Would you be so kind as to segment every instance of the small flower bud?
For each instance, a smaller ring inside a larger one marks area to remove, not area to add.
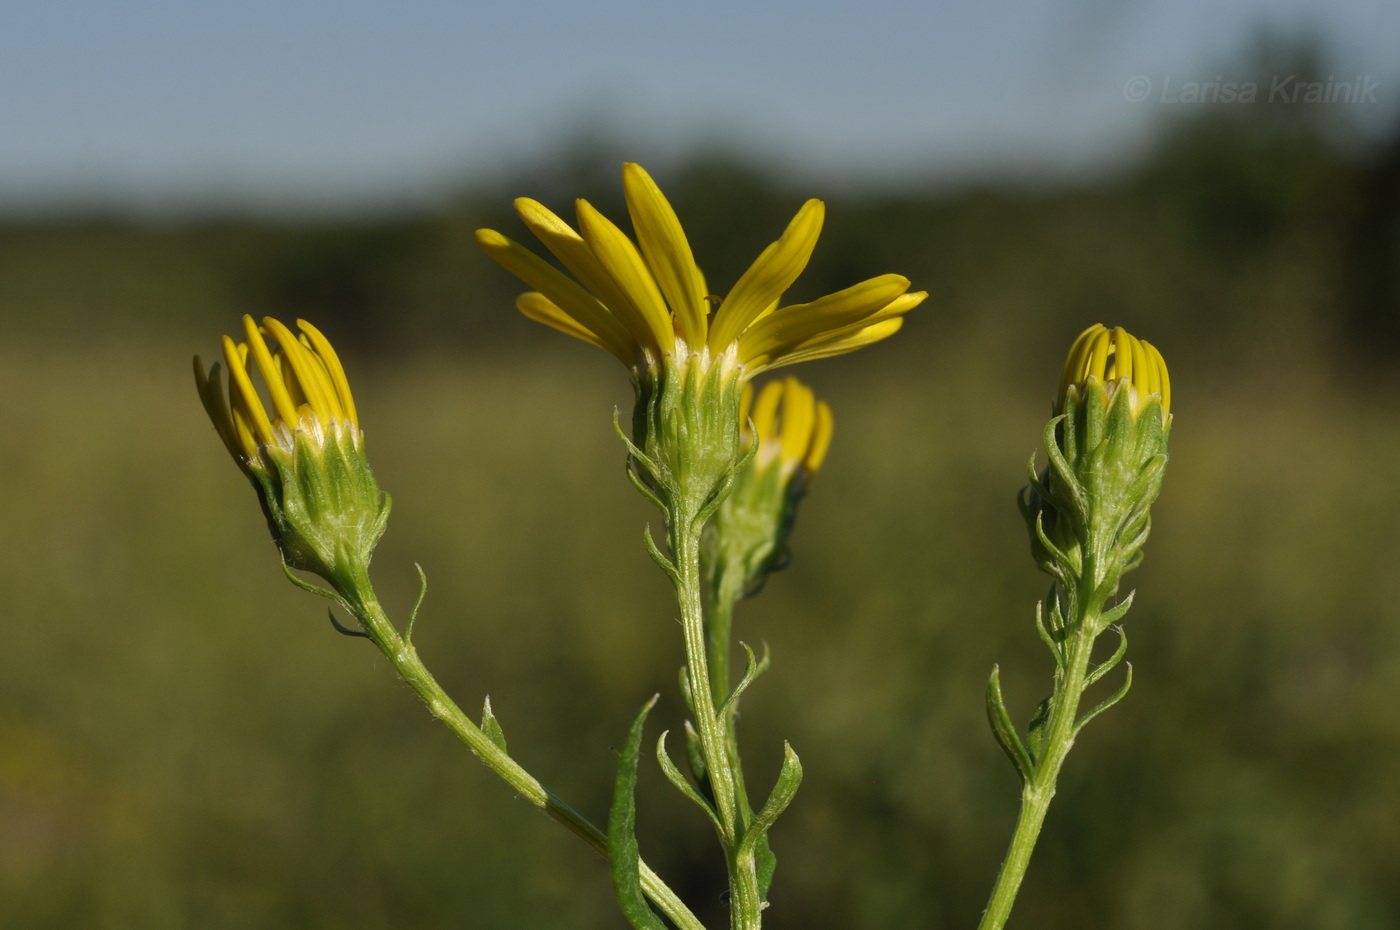
[[[1039,565],[1069,588],[1083,587],[1086,594],[1101,600],[1113,594],[1121,574],[1137,566],[1150,525],[1150,507],[1160,491],[1172,418],[1170,411],[1170,383],[1165,363],[1156,348],[1119,328],[1111,330],[1097,324],[1084,331],[1070,350],[1055,407],[1056,416],[1046,426],[1045,443],[1050,465],[1037,476],[1032,468],[1031,485],[1022,496],[1022,508],[1031,532],[1032,549]]]
[[[299,319],[299,337],[275,319],[265,318],[261,327],[245,315],[245,343],[223,338],[224,361],[228,369],[227,400],[219,363],[206,372],[198,356],[193,364],[201,400],[223,443],[257,491],[269,528],[287,566],[319,575],[348,598],[365,580],[373,549],[384,530],[390,501],[379,489],[364,454],[364,439],[346,377],[333,347],[315,327]],[[265,386],[271,404],[265,404],[252,382],[255,370]],[[266,337],[274,338],[279,350],[270,352]]]
[[[789,557],[787,541],[808,482],[821,465],[831,440],[833,421],[829,405],[817,401],[812,391],[792,376],[766,385],[754,403],[752,388],[746,385],[742,400],[742,415],[746,426],[742,437],[746,445],[758,443],[750,466],[741,473],[734,488],[707,527],[704,550],[706,571],[713,589],[724,588],[747,595],[755,593],[769,574],[785,566]]]

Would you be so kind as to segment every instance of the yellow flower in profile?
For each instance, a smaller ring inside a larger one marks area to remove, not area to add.
[[[194,373],[202,403],[223,443],[258,492],[269,526],[288,566],[321,575],[344,593],[365,581],[369,559],[387,520],[390,501],[380,490],[366,460],[354,402],[340,359],[324,335],[307,321],[298,320],[299,336],[275,319],[265,318],[261,327],[249,316],[244,317],[245,342],[223,337],[223,354],[228,373],[227,388],[218,362],[206,372],[200,358],[194,359]],[[253,381],[254,372],[260,377],[271,403],[265,403]],[[278,344],[275,354],[268,346],[268,336]]]
[[[623,172],[624,192],[637,243],[583,199],[576,202],[578,232],[537,201],[520,197],[514,205],[528,228],[574,277],[570,278],[524,247],[490,228],[477,231],[478,243],[494,259],[534,289],[516,302],[524,315],[608,350],[637,374],[661,364],[666,357],[684,360],[689,355],[725,360],[726,366],[740,366],[744,379],[782,365],[849,352],[888,337],[901,328],[903,315],[927,297],[925,292],[908,293],[909,279],[893,274],[879,276],[811,302],[780,306],[781,298],[805,268],[821,230],[825,209],[821,200],[807,200],[778,240],[767,247],[711,313],[708,288],[675,212],[653,180],[640,165],[627,163]]]
[[[1063,412],[1067,395],[1072,388],[1081,396],[1089,383],[1096,382],[1111,394],[1118,389],[1130,390],[1129,406],[1135,416],[1153,394],[1159,398],[1164,418],[1169,417],[1171,396],[1170,381],[1166,365],[1159,351],[1149,343],[1132,336],[1121,327],[1110,329],[1101,324],[1095,324],[1082,332],[1073,345],[1069,353],[1056,403],[1056,412]]]

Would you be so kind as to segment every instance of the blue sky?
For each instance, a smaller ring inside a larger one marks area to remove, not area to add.
[[[650,163],[674,158],[698,145],[724,145],[800,173],[881,184],[931,176],[953,180],[1011,171],[1023,175],[1096,171],[1130,157],[1169,113],[1187,105],[1160,100],[1162,83],[1239,76],[1238,55],[1261,29],[1318,35],[1327,43],[1338,80],[1375,80],[1377,102],[1351,105],[1347,114],[1372,127],[1400,122],[1400,4],[1390,0],[1213,3],[1204,0],[918,3],[911,0],[668,3],[661,0],[484,3],[269,0],[217,3],[160,0],[9,0],[0,7],[0,211],[98,203],[154,211],[236,203],[255,209],[362,208],[428,201],[456,181],[544,157],[582,130],[623,136],[630,156]],[[1152,84],[1147,101],[1125,100],[1126,82],[1141,75]]]

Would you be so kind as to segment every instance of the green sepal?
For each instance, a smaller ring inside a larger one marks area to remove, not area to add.
[[[481,731],[504,753],[508,753],[506,739],[502,727],[492,711],[489,695],[484,699],[481,724]]]
[[[648,904],[640,880],[640,857],[635,832],[635,792],[639,752],[645,719],[660,696],[655,694],[643,707],[635,719],[620,755],[613,799],[609,815],[607,841],[610,870],[619,905],[634,930],[665,930],[664,925]]]
[[[354,600],[363,583],[374,548],[384,532],[392,502],[379,488],[355,434],[329,427],[321,442],[300,428],[290,433],[279,423],[280,441],[262,446],[260,459],[249,464],[247,472],[255,487],[269,528],[287,567],[321,576],[345,599]]]
[[[706,350],[693,354],[678,345],[678,351],[638,373],[633,382],[636,393],[632,422],[632,439],[623,438],[633,462],[636,482],[668,515],[683,514],[693,518],[710,514],[730,491],[745,456],[740,441],[740,400],[743,383],[736,357],[728,352],[713,356]]]
[[[671,759],[665,745],[669,731],[664,731],[658,740],[656,750],[658,761],[663,772],[672,785],[707,814],[717,831],[723,836],[723,828],[718,816],[712,805],[689,783]]]
[[[777,781],[768,798],[746,830],[737,851],[738,855],[756,854],[758,844],[771,828],[775,821],[792,801],[801,783],[803,774],[800,761],[788,742],[784,742],[784,758]]]
[[[1034,764],[1025,746],[1022,742],[1005,708],[999,682],[999,666],[994,665],[987,686],[985,699],[987,716],[995,738],[1016,769],[1023,782],[1028,782],[1034,777]]]

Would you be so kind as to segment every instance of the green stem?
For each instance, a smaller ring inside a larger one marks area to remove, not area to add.
[[[723,578],[712,586],[710,601],[710,615],[708,627],[708,652],[710,664],[710,675],[714,700],[722,703],[730,693],[731,632],[734,612],[738,601],[742,598],[742,586],[728,583]],[[721,721],[725,735],[726,747],[734,775],[737,799],[743,824],[752,821],[753,811],[747,793],[738,745],[736,720],[738,703],[736,699],[726,710]]]
[[[349,605],[375,644],[390,661],[403,679],[420,696],[432,713],[452,730],[484,764],[504,780],[515,792],[558,822],[606,860],[608,856],[607,836],[573,808],[547,790],[541,783],[495,743],[456,704],[440,686],[419,657],[415,647],[401,636],[381,607],[368,580],[364,579],[357,587],[357,600]],[[640,866],[642,888],[648,897],[680,930],[705,930],[704,925],[644,861]]]
[[[725,851],[730,883],[730,930],[759,930],[762,905],[753,853],[739,853],[748,820],[741,808],[742,781],[736,765],[737,750],[731,748],[731,728],[721,720],[716,707],[715,682],[709,660],[712,640],[706,629],[701,597],[700,538],[702,528],[689,513],[673,513],[669,522],[675,569],[674,579],[684,635],[688,679],[699,738],[720,823],[720,839]],[[721,667],[727,680],[727,647]],[[727,629],[722,635],[727,644]]]
[[[1058,774],[1074,742],[1078,710],[1094,642],[1093,628],[1082,615],[1073,626],[1065,669],[1057,669],[1046,733],[1032,778],[1023,785],[1021,805],[1011,841],[978,930],[1001,930],[1007,921],[1028,866],[1048,809],[1055,794]]]

